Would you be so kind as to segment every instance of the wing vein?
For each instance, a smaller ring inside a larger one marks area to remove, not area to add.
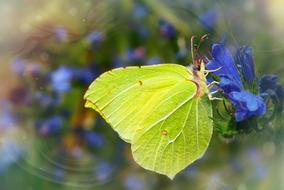
[[[196,137],[197,149],[197,153],[199,153],[199,129],[198,114],[198,100],[196,103]]]
[[[185,104],[190,100],[193,98],[194,94],[188,98],[180,104],[173,110],[166,115],[162,118],[160,119],[156,122],[148,127],[143,133],[145,133],[153,127],[162,121],[167,119],[168,118],[174,113],[181,107]],[[154,109],[153,111],[155,111]]]

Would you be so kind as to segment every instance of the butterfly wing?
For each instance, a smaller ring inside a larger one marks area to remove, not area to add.
[[[211,106],[207,96],[196,96],[197,91],[197,87],[196,83],[192,82],[193,77],[192,72],[185,67],[173,64],[165,64],[161,65],[138,67],[131,67],[116,69],[110,71],[102,75],[92,83],[85,95],[86,103],[86,107],[91,107],[98,111],[126,142],[130,142],[134,158],[142,167],[168,176],[173,179],[174,175],[191,163],[202,156],[207,148],[212,135],[212,123],[210,119],[212,116]]]
[[[142,125],[146,125],[140,128],[136,133],[133,139],[133,142],[131,146],[134,158],[137,163],[146,169],[151,170],[166,175],[172,179],[177,173],[196,160],[203,156],[208,146],[211,139],[213,129],[211,120],[212,114],[211,105],[207,97],[203,96],[202,98],[193,98],[185,103],[179,104],[173,101],[172,104],[177,104],[176,108],[164,117],[154,123],[150,121],[160,118],[160,112],[151,113]],[[168,103],[165,103],[156,108],[161,109]]]
[[[140,123],[144,121],[146,117],[150,114],[161,111],[161,115],[165,114],[174,108],[176,104],[186,101],[192,98],[196,92],[197,87],[194,83],[190,81],[193,77],[191,72],[185,67],[174,64],[164,64],[160,65],[135,67],[130,67],[115,69],[103,74],[92,83],[86,93],[84,98],[86,99],[86,106],[94,109],[101,114],[104,118],[123,139],[130,143],[136,131],[141,127]],[[167,106],[161,109],[157,110],[156,109],[159,104],[164,104],[168,102]],[[175,100],[174,104],[170,103]]]

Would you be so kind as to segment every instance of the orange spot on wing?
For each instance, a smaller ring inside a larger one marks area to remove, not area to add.
[[[168,131],[165,129],[164,128],[161,132],[161,133],[163,136],[167,136],[168,135]]]

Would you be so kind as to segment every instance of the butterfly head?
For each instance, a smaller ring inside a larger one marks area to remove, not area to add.
[[[206,77],[207,71],[206,71],[204,62],[201,62],[200,67],[198,70],[192,69],[193,75],[193,79],[194,81],[197,85],[198,89],[197,96],[202,96],[208,92],[207,82],[206,81]]]
[[[195,43],[195,38],[196,37],[192,36],[191,41],[191,50],[193,63],[190,67],[193,74],[193,80],[196,84],[198,88],[197,92],[197,96],[202,96],[207,93],[209,92],[207,85],[206,77],[208,73],[208,72],[205,67],[205,65],[208,61],[207,57],[199,53],[199,50],[201,45],[208,37],[208,35],[206,34],[201,37],[199,42],[197,46]]]

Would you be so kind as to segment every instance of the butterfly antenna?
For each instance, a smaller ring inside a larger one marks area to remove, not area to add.
[[[196,49],[196,52],[198,55],[199,51],[199,50],[201,46],[208,38],[208,34],[203,35],[200,39],[200,40]],[[197,55],[203,60],[204,56]]]
[[[191,54],[193,63],[194,65],[195,59],[195,55],[194,46],[195,36],[192,36],[191,39]]]
[[[200,40],[196,49],[197,53],[199,51],[200,47],[203,43],[204,41],[208,39],[208,34],[203,35],[200,39]]]

